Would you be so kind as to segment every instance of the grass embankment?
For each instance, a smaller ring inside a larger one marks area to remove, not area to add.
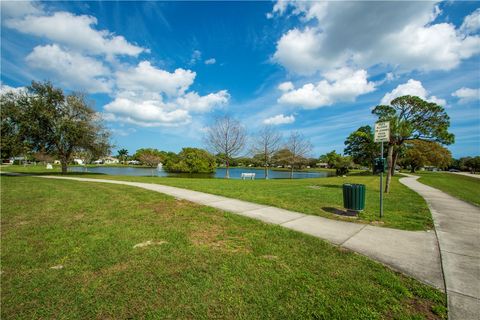
[[[181,178],[141,177],[104,175],[91,175],[92,178],[98,178],[163,184],[205,192],[273,206],[308,214],[322,216],[327,218],[353,220],[334,214],[336,210],[343,209],[342,183],[361,183],[366,185],[366,208],[355,221],[378,224],[379,216],[379,176],[359,175],[344,177],[337,177],[305,179],[237,180]],[[394,177],[392,181],[392,193],[384,195],[384,216],[378,225],[394,228],[408,230],[424,230],[433,228],[433,222],[428,208],[423,198],[413,191],[398,182],[398,177]],[[34,167],[19,167],[5,167],[8,171],[40,173],[45,173],[46,169],[42,171]],[[79,173],[70,173],[75,176]]]
[[[446,172],[417,172],[414,174],[420,176],[419,182],[423,183],[443,191],[453,196],[476,205],[480,207],[480,179]]]
[[[2,206],[1,261],[1,315],[1,319],[63,318],[96,319],[115,318],[215,318],[277,319],[300,318],[347,319],[430,319],[446,317],[445,296],[439,291],[396,273],[378,263],[310,236],[210,208],[175,199],[158,193],[127,186],[25,177],[1,177]],[[152,240],[152,245],[134,248],[137,244]]]

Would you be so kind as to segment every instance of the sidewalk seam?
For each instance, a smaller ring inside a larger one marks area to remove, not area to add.
[[[365,225],[362,227],[356,232],[346,239],[346,240],[339,244],[339,246],[343,246],[344,244],[355,236],[359,233],[365,228],[369,225]]]

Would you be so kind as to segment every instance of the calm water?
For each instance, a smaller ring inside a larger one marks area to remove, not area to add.
[[[171,177],[183,177],[206,178],[224,178],[225,174],[225,168],[217,168],[214,174],[184,174],[168,173],[162,170],[145,168],[125,167],[112,167],[101,166],[97,167],[93,167],[86,169],[91,173],[99,173],[111,175],[143,176],[152,176],[152,171],[154,176]],[[256,179],[264,179],[264,169],[234,168],[230,168],[230,177],[233,179],[241,179],[241,173],[256,173]],[[329,177],[335,174],[331,172],[293,172],[293,178],[297,179]],[[269,178],[274,179],[285,179],[290,177],[290,173],[287,171],[283,171],[269,170]],[[69,167],[68,171],[75,172],[85,172],[85,168],[81,167]]]

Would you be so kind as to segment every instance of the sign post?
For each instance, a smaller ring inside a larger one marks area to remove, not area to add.
[[[379,122],[375,124],[374,143],[380,142],[381,144],[381,160],[384,167],[385,160],[384,157],[384,142],[389,142],[390,140],[390,135],[389,122]],[[383,175],[384,169],[381,170],[380,179],[380,218],[384,217],[383,216]]]

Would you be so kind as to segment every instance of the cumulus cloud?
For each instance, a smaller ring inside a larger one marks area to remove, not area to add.
[[[12,87],[8,85],[2,84],[0,82],[0,95],[5,94],[11,92],[17,94],[21,93],[26,92],[26,88],[22,86],[23,87]]]
[[[187,91],[194,82],[196,75],[194,71],[178,68],[172,73],[154,66],[148,61],[143,61],[134,67],[129,67],[116,73],[117,89],[114,100],[104,106],[105,113],[104,118],[110,121],[119,121],[147,127],[158,126],[178,126],[190,123],[193,114],[208,112],[213,108],[225,105],[229,102],[230,96],[227,90],[210,93],[203,96],[194,91]]]
[[[206,62],[203,62],[207,65],[211,65],[216,63],[216,59],[215,58],[211,58],[204,61]]]
[[[354,70],[347,68],[341,68],[336,70],[324,73],[324,79],[316,84],[308,83],[297,89],[292,89],[283,93],[278,100],[279,103],[303,107],[306,109],[313,109],[334,104],[334,103],[341,102],[355,101],[357,96],[371,92],[375,90],[375,86],[373,82],[369,82],[367,78],[369,74],[364,70]]]
[[[121,90],[130,91],[147,91],[159,93],[164,93],[170,96],[182,95],[188,87],[193,83],[196,76],[196,73],[192,71],[179,68],[173,72],[169,72],[161,69],[156,68],[148,61],[141,61],[137,66],[128,68],[124,70],[120,70],[116,72],[117,85]]]
[[[290,82],[284,82],[280,84],[279,83],[278,89],[284,92],[286,92],[294,89],[294,85],[293,83],[289,81]]]
[[[478,103],[480,99],[480,88],[476,89],[462,87],[462,88],[455,91],[452,95],[453,96],[459,99],[459,103],[465,103],[477,101]]]
[[[397,87],[390,92],[386,93],[382,99],[381,104],[385,105],[389,105],[392,100],[398,97],[406,95],[418,96],[419,97],[426,101],[432,102],[440,105],[445,106],[446,105],[446,101],[435,96],[430,96],[428,91],[424,88],[421,82],[413,79],[409,79],[406,83],[398,85]]]
[[[130,43],[122,36],[115,35],[107,30],[97,30],[93,28],[98,23],[96,17],[85,15],[76,15],[69,12],[56,12],[52,15],[28,15],[22,18],[12,18],[5,21],[5,25],[23,33],[46,38],[57,43],[66,45],[70,48],[90,53],[91,54],[122,55],[137,56],[146,50],[146,49]]]
[[[2,18],[14,18],[23,17],[27,15],[38,15],[43,13],[43,10],[41,8],[41,4],[37,3],[33,3],[28,1],[1,1],[0,4],[1,8]]]
[[[465,17],[463,22],[460,28],[460,31],[465,34],[471,34],[476,32],[480,30],[480,7],[473,12],[469,15]]]
[[[443,23],[433,23],[440,11],[434,2],[299,2],[282,2],[275,3],[272,14],[283,15],[292,7],[291,13],[300,16],[309,25],[303,28],[293,28],[282,35],[277,44],[273,59],[291,71],[301,74],[308,74],[353,64],[366,68],[378,64],[390,65],[398,71],[423,70],[449,70],[455,67],[462,61],[480,52],[480,38],[476,36],[465,36],[458,32],[453,24]],[[468,23],[470,31],[473,27],[473,23]]]
[[[272,117],[268,118],[263,121],[264,124],[269,125],[274,125],[289,124],[294,122],[295,121],[295,117],[292,115],[286,116],[282,114],[279,114]]]
[[[146,127],[163,126],[176,126],[189,123],[191,118],[187,110],[183,110],[179,109],[175,110],[169,110],[162,101],[134,100],[120,97],[104,106],[106,113],[103,118],[109,121],[119,121]]]
[[[31,53],[26,58],[27,63],[34,68],[44,70],[49,75],[59,79],[62,84],[70,88],[74,88],[87,91],[91,93],[110,92],[113,84],[108,78],[110,71],[103,63],[93,58],[83,55],[79,53],[66,51],[55,44],[52,45],[40,46],[35,47]]]

